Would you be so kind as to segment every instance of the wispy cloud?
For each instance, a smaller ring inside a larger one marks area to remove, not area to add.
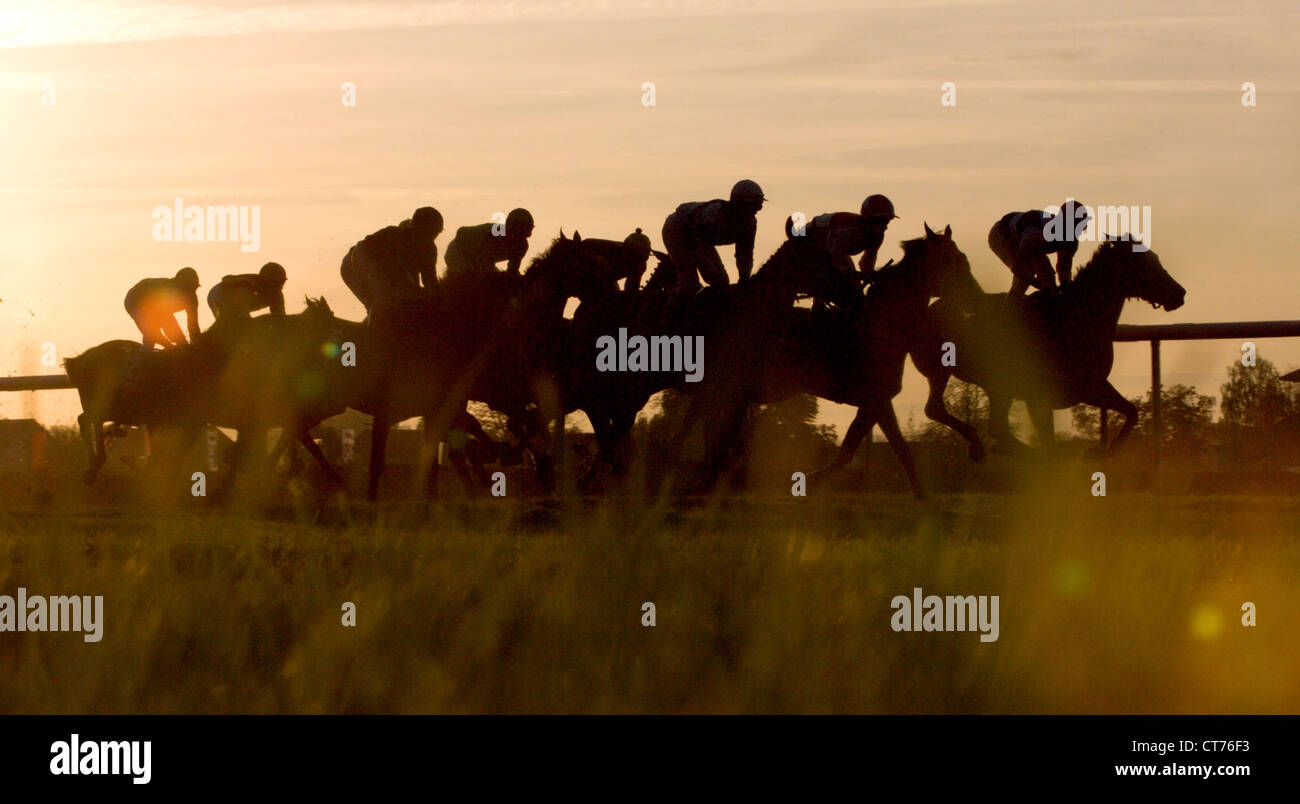
[[[354,3],[311,0],[265,4],[250,0],[207,0],[195,4],[147,2],[96,2],[92,0],[8,0],[0,14],[0,48],[152,40],[200,36],[223,36],[277,32],[314,32],[511,22],[650,17],[685,17],[706,14],[790,13],[790,4],[773,0],[702,2],[688,0],[486,0],[363,0]],[[831,2],[802,3],[801,10],[839,5]]]

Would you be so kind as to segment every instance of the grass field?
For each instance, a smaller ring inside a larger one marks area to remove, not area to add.
[[[1117,712],[1206,713],[1300,712],[1299,499],[1280,497],[1193,498],[1121,493],[1094,499],[1077,467],[1036,473],[1019,495],[947,495],[926,503],[891,495],[735,496],[706,501],[680,512],[630,497],[565,503],[510,499],[438,503],[427,517],[423,505],[363,506],[326,498],[321,506],[143,513],[117,508],[0,511],[0,593],[104,595],[104,637],[96,644],[70,633],[0,633],[0,712]],[[1000,639],[983,644],[976,633],[896,633],[890,628],[891,600],[918,585],[928,594],[999,595]],[[1257,605],[1258,626],[1241,625],[1244,601]],[[341,625],[343,602],[356,603],[356,627]],[[642,603],[656,604],[656,626],[642,626]]]

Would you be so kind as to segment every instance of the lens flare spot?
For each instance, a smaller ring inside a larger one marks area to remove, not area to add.
[[[1203,603],[1195,609],[1191,619],[1191,632],[1197,639],[1208,640],[1216,639],[1221,633],[1223,626],[1223,620],[1221,612],[1215,607]]]
[[[1081,593],[1089,581],[1089,574],[1086,566],[1076,561],[1069,561],[1057,567],[1054,579],[1054,586],[1058,594],[1065,596],[1075,596]]]
[[[295,386],[299,399],[308,400],[312,400],[320,398],[323,394],[324,390],[324,384],[321,378],[317,375],[313,373],[302,373],[295,378]]]
[[[321,352],[323,356],[329,359],[333,359],[338,357],[341,351],[339,344],[333,341],[327,341],[321,345]]]

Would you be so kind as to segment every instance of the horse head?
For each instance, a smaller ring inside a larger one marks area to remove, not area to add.
[[[942,232],[935,232],[925,223],[924,227],[925,235],[921,238],[904,242],[904,262],[915,261],[922,277],[927,298],[946,298],[955,300],[960,308],[969,311],[978,300],[983,299],[983,291],[973,276],[968,258],[956,245],[951,235],[951,226],[946,226]]]
[[[333,319],[333,315],[332,311],[324,297],[313,298],[304,296],[305,306],[303,314],[313,320]]]
[[[1079,273],[1076,282],[1081,279],[1087,280],[1095,275],[1104,281],[1113,283],[1124,298],[1136,298],[1168,311],[1176,310],[1184,304],[1186,291],[1163,267],[1158,257],[1148,246],[1134,239],[1126,239],[1112,235],[1103,242],[1090,262]]]
[[[573,238],[567,237],[561,232],[548,249],[532,261],[524,275],[530,287],[543,297],[561,301],[573,297],[582,300],[617,289],[603,262],[594,258],[582,245],[584,241],[576,231]]]

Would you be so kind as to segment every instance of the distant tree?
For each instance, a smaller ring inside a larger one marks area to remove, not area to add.
[[[1273,363],[1257,356],[1256,366],[1244,366],[1236,361],[1229,366],[1227,382],[1222,386],[1221,418],[1225,456],[1233,460],[1252,463],[1281,459],[1289,463],[1295,460],[1298,435],[1300,431],[1300,389],[1295,384],[1283,382]]]
[[[1225,427],[1262,430],[1273,429],[1289,429],[1293,426],[1300,402],[1294,385],[1283,383],[1274,365],[1269,361],[1260,357],[1254,367],[1242,366],[1239,361],[1229,365],[1227,382],[1221,387],[1222,398],[1221,411]]]
[[[506,441],[510,440],[507,424],[507,416],[492,409],[485,404],[477,402],[471,402],[468,406],[468,411],[477,418],[486,433],[492,438],[499,441]]]
[[[827,446],[833,449],[839,442],[833,425],[819,425],[816,420],[819,410],[819,403],[816,397],[806,394],[798,394],[785,401],[762,406],[755,412],[750,429],[754,440],[780,452],[792,451],[820,453]]]
[[[87,451],[77,427],[63,425],[54,425],[48,428],[44,446],[46,467],[51,470],[73,472],[84,468],[88,459]]]
[[[1071,426],[1074,433],[1083,438],[1090,440],[1098,440],[1100,432],[1100,419],[1098,410],[1092,406],[1082,404],[1071,407]]]
[[[1175,448],[1181,445],[1196,449],[1204,447],[1209,441],[1215,404],[1215,397],[1200,394],[1193,386],[1176,384],[1170,387],[1161,389],[1160,420],[1161,442]],[[1133,400],[1139,411],[1139,432],[1144,435],[1149,435],[1154,422],[1152,414],[1152,395],[1149,390],[1143,398]]]

